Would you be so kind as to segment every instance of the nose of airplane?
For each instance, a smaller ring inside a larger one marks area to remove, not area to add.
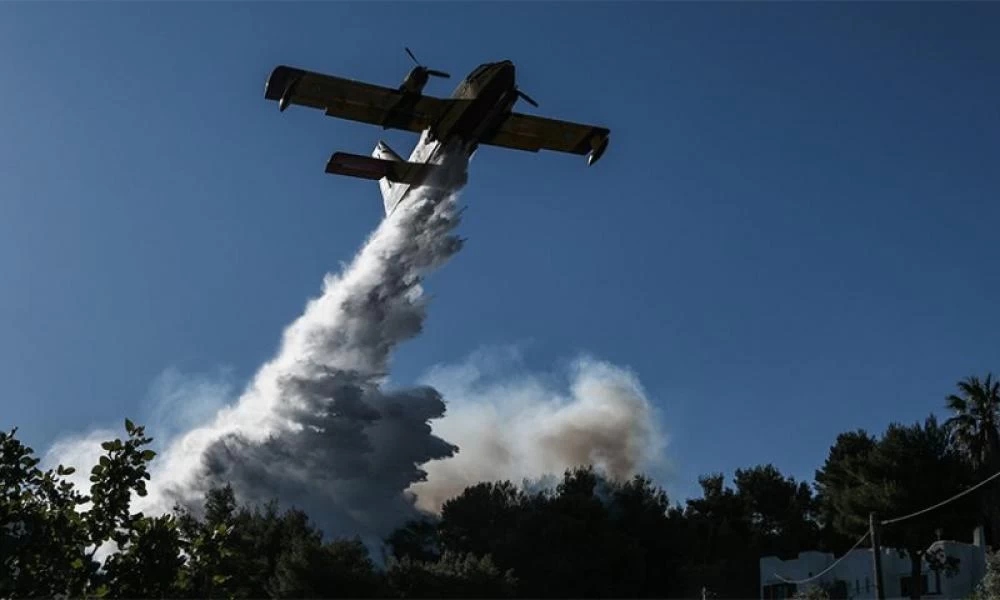
[[[513,81],[515,78],[515,68],[513,62],[509,60],[505,60],[497,63],[500,72],[504,80]]]

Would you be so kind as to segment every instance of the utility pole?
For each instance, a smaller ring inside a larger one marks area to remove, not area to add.
[[[876,513],[871,512],[869,516],[870,532],[872,547],[874,571],[874,581],[876,596],[877,600],[885,600],[885,594],[883,585],[882,572],[879,522]]]

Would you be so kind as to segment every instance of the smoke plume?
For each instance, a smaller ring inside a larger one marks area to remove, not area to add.
[[[666,468],[662,453],[666,441],[657,424],[659,420],[636,375],[625,369],[588,357],[577,358],[567,371],[568,389],[563,390],[563,379],[526,373],[516,348],[476,352],[464,365],[433,368],[424,380],[439,389],[449,401],[447,417],[433,423],[434,432],[461,448],[457,454],[426,463],[427,479],[411,486],[421,509],[436,513],[444,501],[460,493],[466,486],[483,481],[510,480],[516,484],[528,479],[536,486],[549,487],[556,482],[550,476],[578,466],[591,465],[612,479],[626,478],[641,470],[648,473]]]

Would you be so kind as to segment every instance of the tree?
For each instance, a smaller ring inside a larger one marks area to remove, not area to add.
[[[439,528],[441,545],[454,551],[482,556],[489,554],[505,565],[516,562],[519,552],[516,546],[522,541],[519,536],[522,523],[530,509],[528,496],[509,481],[492,483],[481,483],[467,488],[458,496],[446,502],[442,508]]]
[[[553,496],[535,496],[525,536],[534,532],[534,543],[538,549],[538,562],[534,565],[525,565],[515,572],[519,577],[530,568],[535,582],[549,595],[583,597],[637,597],[646,595],[642,573],[646,570],[646,555],[638,540],[615,527],[610,517],[610,508],[614,501],[618,485],[600,476],[590,467],[567,471]]]
[[[400,559],[407,556],[412,559],[427,562],[434,562],[440,555],[440,545],[438,537],[438,524],[436,520],[427,518],[408,521],[397,529],[385,540],[393,558]]]
[[[459,554],[446,551],[437,561],[421,561],[405,557],[401,559],[389,558],[386,576],[390,587],[398,597],[407,598],[508,598],[515,597],[516,581],[511,570],[501,571],[489,556],[477,557],[471,554]]]
[[[986,571],[985,575],[970,598],[970,600],[1000,600],[1000,552],[992,552],[987,555],[986,560]]]
[[[360,540],[336,540],[321,544],[312,543],[306,538],[298,538],[280,555],[275,565],[274,583],[270,586],[272,597],[287,598],[359,598],[383,596],[381,582],[365,547]]]
[[[820,585],[811,584],[803,589],[797,591],[793,598],[795,600],[831,600],[831,597],[827,589]]]
[[[536,597],[666,597],[673,589],[680,589],[677,572],[684,557],[680,535],[685,533],[676,513],[671,518],[667,495],[642,476],[626,481],[610,481],[589,467],[567,470],[555,490],[527,494],[509,482],[484,483],[472,486],[443,505],[437,541],[413,524],[393,534],[395,552],[404,547],[431,548],[454,555],[489,556],[501,571],[511,571],[517,580],[517,595]]]
[[[262,508],[238,506],[231,486],[209,490],[205,500],[205,518],[199,519],[177,506],[173,514],[150,516],[131,512],[132,495],[144,496],[150,476],[146,466],[156,455],[144,447],[153,440],[145,436],[144,428],[125,420],[128,437],[102,443],[104,453],[91,470],[89,495],[82,495],[67,478],[74,469],[60,465],[42,473],[31,448],[16,439],[16,430],[0,433],[0,597],[98,597],[119,598],[174,597],[380,597],[389,593],[360,540],[324,540],[302,511],[291,509],[280,514],[274,501]],[[105,559],[97,560],[102,548]]]
[[[206,495],[204,520],[197,520],[182,506],[175,506],[174,511],[185,549],[189,556],[186,567],[180,575],[179,585],[190,597],[211,597],[217,594],[228,592],[234,569],[234,560],[230,541],[233,531],[233,518],[236,508],[235,495],[230,485],[210,489]]]
[[[833,498],[839,490],[849,489],[864,482],[854,465],[867,461],[877,446],[877,439],[864,430],[859,429],[852,432],[846,432],[838,435],[834,444],[830,449],[824,466],[815,473],[816,497],[821,525],[821,549],[840,555],[847,551],[857,539],[843,532],[856,531],[856,523],[849,522],[854,516],[839,510]]]
[[[684,586],[679,573],[687,558],[686,530],[681,509],[670,506],[668,495],[647,477],[636,474],[632,479],[614,485],[607,507],[611,526],[629,539],[642,554],[642,565],[636,572],[638,594],[655,597],[676,597],[684,594]]]
[[[947,396],[947,407],[953,414],[945,423],[959,447],[979,478],[984,478],[1000,470],[1000,380],[994,380],[992,374],[987,374],[983,381],[973,375],[958,383],[959,393]],[[1000,483],[993,482],[980,497],[980,509],[982,517],[989,523],[990,540],[992,544],[1000,543]]]
[[[180,584],[180,573],[186,562],[182,552],[182,544],[175,519],[171,514],[157,517],[137,519],[127,531],[124,545],[121,550],[110,555],[104,564],[110,597],[122,598],[177,597],[182,591]]]
[[[685,537],[688,545],[689,559],[683,567],[683,577],[686,582],[685,597],[701,596],[701,588],[706,587],[719,598],[744,598],[756,593],[759,577],[759,556],[749,544],[752,537],[747,503],[725,484],[725,477],[721,473],[701,477],[702,497],[688,500],[684,515],[688,531]]]
[[[905,515],[919,511],[935,500],[942,500],[965,489],[972,479],[966,464],[951,443],[947,431],[930,415],[923,424],[908,426],[892,424],[877,442],[869,445],[864,436],[850,435],[838,439],[817,478],[828,513],[835,514],[834,526],[849,537],[860,537],[868,530],[868,514],[875,511],[881,518]],[[903,524],[886,526],[882,531],[882,543],[887,547],[893,547],[911,559],[911,581],[919,581],[922,559],[934,560],[934,556],[927,556],[928,548],[942,532],[953,536],[971,531],[968,498],[964,498],[929,513],[910,519]],[[919,598],[919,586],[913,585],[912,597]]]
[[[130,511],[132,494],[146,495],[145,483],[150,477],[146,466],[155,456],[155,452],[143,448],[153,440],[145,436],[144,429],[125,419],[125,427],[128,437],[104,442],[101,446],[105,453],[91,470],[89,496],[82,495],[65,477],[75,472],[73,468],[61,465],[42,473],[33,450],[16,439],[16,429],[0,435],[0,547],[3,551],[0,578],[0,594],[14,596],[40,596],[129,595],[138,580],[166,591],[171,588],[161,586],[179,567],[174,531],[169,521],[151,519]],[[99,549],[110,544],[117,546],[118,555],[107,560],[103,573],[94,557]],[[118,567],[128,563],[128,569]]]
[[[769,464],[743,470],[736,469],[734,479],[736,493],[746,504],[750,519],[752,535],[757,539],[753,541],[762,555],[775,555],[785,558],[794,558],[800,551],[817,548],[819,539],[819,528],[816,521],[816,503],[809,485],[804,482],[798,483],[791,477],[784,477],[773,465]]]
[[[43,472],[36,467],[41,460],[34,457],[34,451],[16,438],[16,428],[8,432],[0,432],[0,562],[0,597],[50,597],[58,594],[81,595],[86,592],[96,569],[86,551],[90,538],[87,523],[77,509],[88,501],[64,477],[73,473],[73,469],[60,466],[56,469]]]
[[[231,485],[210,489],[204,503],[204,520],[199,520],[179,507],[175,510],[191,558],[182,578],[186,595],[194,597],[283,598],[377,597],[385,595],[385,589],[365,546],[357,539],[323,541],[322,534],[303,511],[296,509],[280,511],[276,500],[262,506],[238,506]]]
[[[736,470],[734,476],[735,490],[727,486],[721,473],[700,478],[703,497],[689,500],[684,516],[689,532],[684,538],[688,557],[683,570],[687,583],[684,592],[686,596],[699,596],[702,585],[708,587],[720,597],[742,598],[757,595],[760,588],[759,559],[765,555],[777,555],[784,558],[793,558],[801,551],[815,548],[819,538],[819,528],[816,522],[816,502],[808,485],[782,475],[776,467],[771,464]]]

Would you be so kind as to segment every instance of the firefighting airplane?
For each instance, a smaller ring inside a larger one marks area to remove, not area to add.
[[[537,103],[516,87],[514,64],[509,60],[481,64],[462,81],[448,100],[422,94],[430,76],[449,78],[449,74],[422,66],[407,47],[407,52],[416,64],[397,89],[326,75],[286,66],[275,67],[266,84],[265,99],[277,101],[281,112],[292,104],[322,109],[330,116],[377,125],[381,127],[422,133],[407,162],[382,141],[378,142],[370,157],[340,152],[333,153],[326,166],[326,172],[379,181],[387,217],[401,204],[410,188],[421,184],[439,168],[435,163],[444,148],[456,142],[470,155],[482,144],[536,152],[543,149],[588,156],[588,165],[594,164],[605,152],[609,139],[609,129],[511,112],[519,98],[537,107]]]

